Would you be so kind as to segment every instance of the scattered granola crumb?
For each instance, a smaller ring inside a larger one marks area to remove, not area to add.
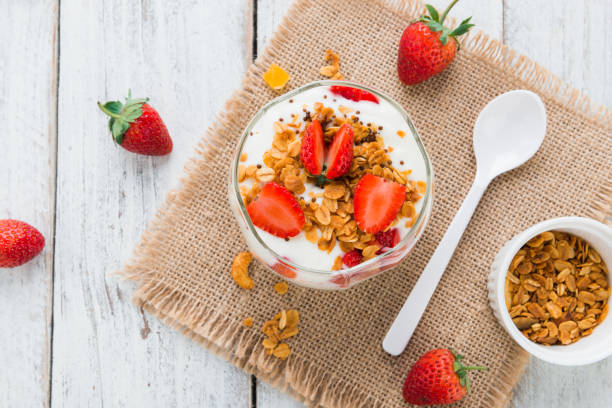
[[[282,310],[281,312],[275,315],[273,319],[268,321],[262,326],[262,330],[267,337],[261,342],[268,355],[272,355],[284,361],[289,356],[291,351],[288,345],[280,341],[282,341],[296,335],[298,332],[299,315],[297,310]]]
[[[250,317],[248,317],[244,319],[243,322],[242,322],[245,327],[252,327],[253,325],[253,319]]]
[[[249,277],[248,272],[248,267],[251,260],[253,256],[248,252],[242,252],[237,254],[233,262],[231,273],[234,280],[239,286],[245,289],[249,290],[253,288],[254,284],[253,280]]]
[[[274,285],[274,289],[277,293],[281,295],[285,294],[288,290],[288,286],[286,282],[282,281],[284,282],[280,282]]]
[[[243,162],[247,160],[247,154],[248,153],[244,152],[240,155],[240,161]]]
[[[331,49],[327,49],[325,56],[325,61],[329,61],[330,65],[327,65],[320,68],[320,74],[326,77],[333,79],[340,80],[345,78],[339,71],[340,61],[338,54],[334,53]]]
[[[271,64],[268,70],[263,76],[264,81],[273,89],[278,90],[283,88],[290,79],[290,75],[279,66],[275,64]]]

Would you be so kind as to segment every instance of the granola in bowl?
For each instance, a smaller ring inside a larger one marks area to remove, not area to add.
[[[594,329],[605,319],[609,309],[610,287],[608,281],[609,270],[597,251],[586,241],[578,236],[558,231],[547,231],[539,234],[531,239],[520,249],[511,262],[506,279],[506,306],[514,324],[530,340],[543,345],[568,345],[592,334]]]
[[[409,251],[422,231],[431,207],[431,166],[418,136],[401,107],[383,95],[343,81],[320,81],[306,86],[281,97],[265,107],[250,123],[238,148],[229,199],[236,202],[234,208],[254,255],[276,272],[301,284],[321,288],[345,287],[396,265]]]

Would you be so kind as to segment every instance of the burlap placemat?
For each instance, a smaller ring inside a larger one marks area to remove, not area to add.
[[[122,274],[139,282],[136,302],[198,342],[229,359],[232,363],[286,390],[315,407],[404,407],[401,389],[407,371],[421,354],[435,347],[451,347],[464,353],[470,362],[485,364],[491,371],[473,374],[473,393],[457,406],[504,407],[528,359],[497,323],[487,303],[486,277],[497,250],[512,236],[532,224],[553,216],[576,215],[604,219],[612,194],[612,113],[605,108],[593,109],[586,97],[571,89],[539,66],[481,34],[472,34],[449,69],[432,80],[413,88],[400,85],[396,72],[397,43],[404,28],[423,8],[420,3],[408,1],[389,5],[367,0],[300,0],[293,5],[262,56],[249,68],[241,90],[235,94],[200,144],[195,158],[188,164],[181,189],[170,194]],[[338,50],[346,77],[381,89],[402,104],[414,120],[432,160],[436,172],[434,209],[429,227],[411,255],[399,267],[346,291],[326,292],[293,287],[282,297],[271,288],[280,279],[257,264],[250,267],[256,288],[248,293],[232,282],[229,271],[235,253],[247,249],[227,204],[228,167],[237,141],[249,118],[264,104],[278,95],[267,87],[260,77],[270,63],[277,63],[291,73],[290,89],[317,79],[325,49]],[[548,112],[548,134],[539,152],[527,164],[496,179],[485,194],[417,330],[404,354],[391,358],[381,348],[382,339],[469,188],[476,170],[472,148],[472,128],[479,111],[496,95],[515,88],[531,89],[542,96]],[[261,325],[284,307],[300,310],[300,333],[290,341],[293,354],[285,362],[266,356],[261,345]],[[254,316],[255,326],[249,329],[240,324],[245,317]]]

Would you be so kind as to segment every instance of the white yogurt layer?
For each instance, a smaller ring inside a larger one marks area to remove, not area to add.
[[[288,100],[281,102],[262,115],[252,129],[252,134],[247,137],[242,151],[247,153],[246,162],[240,163],[247,166],[252,164],[265,166],[263,162],[264,153],[271,148],[275,133],[274,125],[281,117],[286,124],[292,121],[292,114],[300,115],[298,122],[302,122],[303,108],[314,113],[314,103],[320,102],[334,110],[336,115],[340,115],[338,108],[342,106],[354,109],[348,116],[356,115],[363,124],[370,123],[383,128],[378,132],[383,138],[386,147],[392,146],[393,151],[388,153],[394,167],[401,171],[412,170],[409,179],[426,181],[426,164],[405,120],[392,104],[380,98],[378,104],[370,101],[362,101],[356,102],[331,93],[329,86],[321,86],[306,90],[292,97],[292,103]],[[319,250],[317,246],[306,239],[304,232],[286,241],[256,227],[258,233],[267,246],[280,256],[288,258],[297,265],[313,269],[330,271],[336,257],[344,254],[337,244],[330,253]],[[301,196],[306,200],[310,200],[309,192],[321,193],[323,189],[307,182],[305,191]],[[403,238],[410,229],[401,222],[394,228],[398,228]],[[417,214],[421,212],[423,199],[414,204]],[[249,185],[250,181],[246,180],[243,184]],[[404,138],[397,134],[403,132]]]

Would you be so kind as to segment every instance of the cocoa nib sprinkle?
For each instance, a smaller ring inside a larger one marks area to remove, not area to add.
[[[376,139],[376,134],[372,129],[368,129],[368,135],[364,137],[360,140],[355,142],[356,145],[361,145],[359,144],[374,142],[378,139]]]

